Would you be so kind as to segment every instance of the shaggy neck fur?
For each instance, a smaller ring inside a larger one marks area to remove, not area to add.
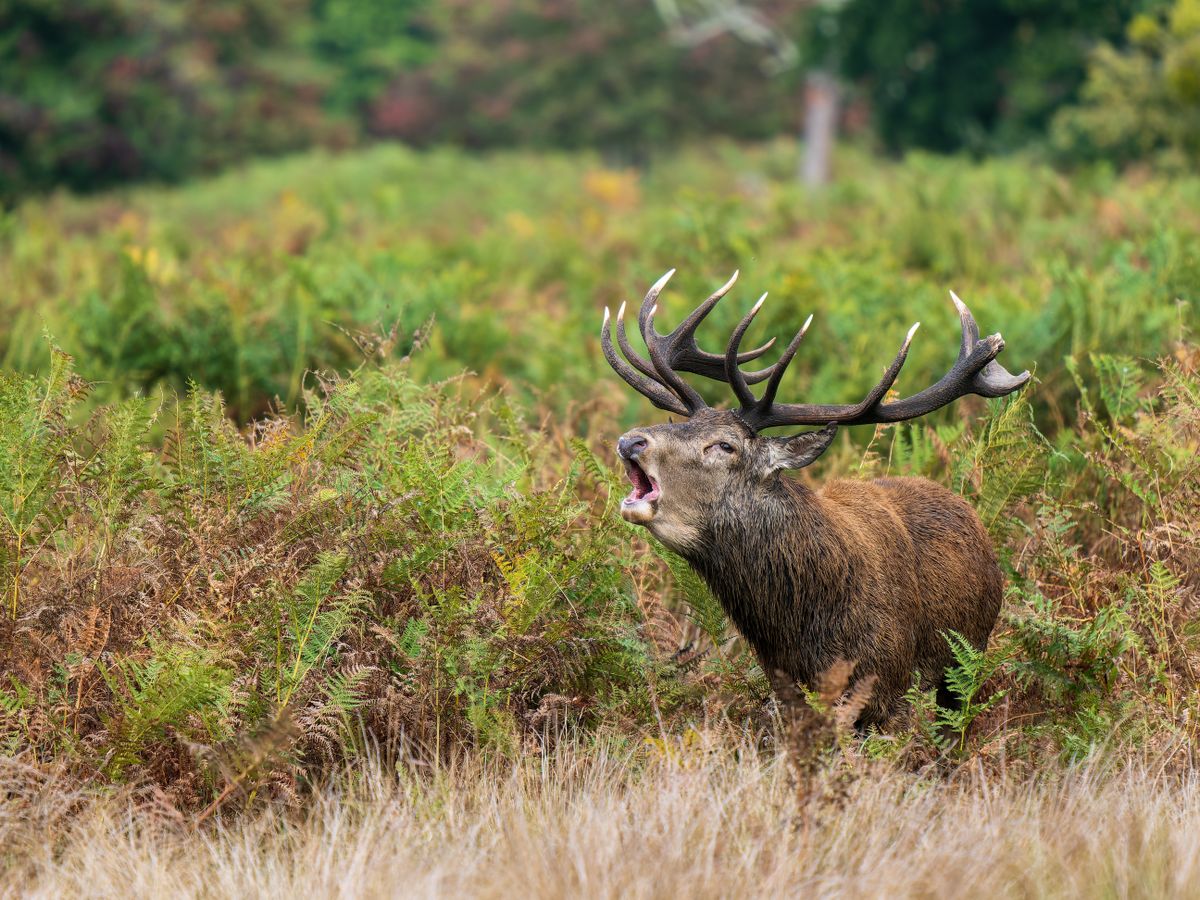
[[[755,515],[748,515],[745,489],[729,492],[715,508],[702,544],[685,554],[692,566],[700,573],[765,666],[775,666],[798,679],[809,681],[832,664],[845,644],[843,632],[847,610],[847,597],[856,590],[848,545],[816,494],[793,479],[781,477],[758,487],[752,494]],[[801,643],[788,638],[800,635],[808,637]]]

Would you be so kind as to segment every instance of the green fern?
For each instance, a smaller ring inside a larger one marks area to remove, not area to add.
[[[1092,354],[1091,359],[1096,372],[1099,393],[1113,423],[1128,423],[1144,405],[1140,395],[1144,388],[1144,376],[1138,364],[1130,357],[1101,354]]]
[[[936,725],[954,735],[957,748],[960,752],[964,749],[967,732],[971,724],[977,717],[990,709],[1006,695],[1007,691],[1000,691],[978,701],[978,695],[984,684],[1005,661],[1000,653],[978,649],[959,633],[952,630],[943,634],[955,662],[947,668],[944,676],[947,689],[957,702],[957,708],[946,708],[938,706],[936,712]]]
[[[100,669],[117,702],[117,713],[109,719],[110,750],[103,769],[112,777],[119,777],[131,766],[138,764],[150,744],[163,738],[168,728],[180,726],[189,715],[201,713],[227,699],[233,672],[210,660],[202,650],[179,646],[162,645],[147,662],[138,662],[128,659],[118,662],[114,670]]]
[[[602,515],[609,516],[618,499],[623,494],[622,480],[612,468],[604,464],[580,438],[572,438],[570,445],[576,459],[596,484],[605,488],[605,507]]]
[[[320,686],[320,692],[325,696],[327,705],[341,715],[345,715],[358,709],[366,701],[365,688],[374,671],[368,667],[355,667],[347,670],[336,672],[327,677]]]
[[[1036,687],[1048,698],[1074,708],[1085,702],[1088,696],[1106,696],[1113,686],[1123,654],[1140,645],[1140,640],[1132,629],[1129,614],[1115,605],[1102,607],[1093,617],[1081,621],[1068,619],[1060,615],[1052,600],[1035,591],[1027,599],[1027,611],[1012,618],[1012,648],[1008,667],[1024,685]]]
[[[678,595],[686,604],[688,616],[710,639],[717,648],[724,644],[728,628],[728,620],[723,608],[703,580],[685,560],[655,541],[651,543],[655,553],[669,566]]]
[[[101,571],[119,535],[138,510],[139,500],[144,493],[160,486],[152,455],[148,448],[150,429],[157,414],[144,399],[134,398],[105,410],[100,422],[102,435],[81,476],[87,508],[95,525],[96,534],[94,592],[99,591]]]
[[[323,663],[332,652],[335,643],[352,623],[355,613],[368,599],[363,593],[354,591],[338,596],[334,596],[335,588],[349,566],[349,558],[345,553],[325,552],[320,555],[281,606],[282,625],[278,626],[276,660],[276,698],[280,705],[287,705],[308,674]]]
[[[1016,399],[992,402],[992,415],[964,454],[958,457],[955,478],[961,489],[973,488],[976,509],[985,526],[994,536],[1001,537],[1011,529],[1010,513],[1017,504],[1035,495],[1045,486],[1048,469],[1047,462],[1049,447],[1034,425],[1028,399],[1021,394]]]
[[[49,373],[42,379],[27,378],[0,372],[0,567],[3,573],[7,614],[17,619],[21,603],[21,583],[26,568],[38,551],[59,528],[66,512],[61,503],[61,491],[68,477],[71,451],[65,422],[81,390],[71,370],[71,358],[56,348],[51,349]]]

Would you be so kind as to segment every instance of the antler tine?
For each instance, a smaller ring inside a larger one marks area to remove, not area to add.
[[[616,317],[616,325],[617,341],[623,354],[638,371],[652,379],[657,379],[657,374],[651,363],[640,356],[628,341],[624,320],[624,315],[627,303],[622,302]]]
[[[740,273],[736,269],[730,279],[712,294],[690,314],[664,339],[672,349],[670,356],[672,367],[678,371],[686,371],[720,380],[725,380],[724,355],[702,351],[696,342],[695,331],[699,325],[736,282]],[[772,347],[776,340],[772,338],[762,346],[739,354],[738,364],[744,364],[760,357]],[[774,366],[743,374],[748,384],[754,384],[768,377],[772,373]],[[655,333],[656,338],[663,337]]]
[[[701,408],[706,405],[700,394],[678,375],[672,367],[669,351],[659,339],[648,340],[648,348],[652,362],[661,382],[672,390],[693,410]],[[657,304],[650,309],[646,321],[649,329],[653,332],[653,318],[657,310]]]
[[[676,270],[672,268],[655,282],[645,296],[639,309],[639,328],[649,353],[649,361],[640,355],[630,343],[624,321],[625,303],[618,309],[616,327],[617,343],[624,357],[617,353],[612,344],[609,309],[605,309],[602,337],[602,346],[609,364],[629,384],[661,408],[689,416],[706,405],[701,395],[680,376],[680,372],[690,371],[727,381],[723,357],[701,351],[695,341],[694,331],[711,310],[736,282],[737,272],[668,335],[662,335],[654,327],[654,317],[657,311],[657,298]],[[738,362],[750,360],[765,352],[773,341],[762,347],[737,357]],[[756,379],[768,377],[774,370],[774,366],[750,375]],[[744,383],[744,374],[739,372],[737,377]]]
[[[674,396],[663,386],[635,369],[617,354],[612,342],[610,330],[610,314],[607,306],[604,311],[601,336],[602,349],[606,359],[617,374],[628,384],[652,402],[658,408],[681,415],[687,416],[695,411],[687,408],[682,400]]]
[[[713,293],[668,334],[662,334],[653,328],[651,311],[656,304],[657,298],[670,275],[675,272],[673,268],[648,292],[639,309],[639,329],[647,346],[656,341],[668,348],[664,355],[673,371],[697,374],[714,380],[725,381],[724,355],[703,351],[696,342],[695,331],[699,325],[736,282],[740,273],[736,270],[728,281]],[[760,357],[776,343],[773,337],[763,345],[740,354],[739,363],[744,364]],[[749,384],[755,384],[769,377],[774,366],[743,374]]]
[[[654,331],[651,321],[653,311],[657,304],[657,299],[662,290],[677,270],[672,267],[648,290],[639,308],[638,319],[640,332],[649,345],[651,336],[662,337]]]
[[[1012,375],[992,357],[975,375],[971,382],[973,392],[986,397],[997,397],[1004,396],[1016,390],[1025,384],[1031,376],[1027,370],[1017,375]],[[972,314],[954,291],[950,291],[950,296],[959,313],[962,326],[962,339],[959,356],[960,361],[969,357],[979,339],[978,327]],[[1001,335],[997,334],[987,338],[999,342],[996,355],[1003,349],[1004,345]]]
[[[695,329],[711,310],[728,292],[736,282],[741,270],[735,270],[727,282],[715,291],[677,326],[668,337],[674,338],[694,334]],[[647,334],[647,321],[650,307],[644,300],[639,313],[639,324],[644,334]],[[661,286],[657,284],[650,289],[656,300],[655,288]],[[673,268],[667,275],[674,274]],[[648,294],[646,299],[650,299],[652,294]]]
[[[901,348],[881,379],[876,385],[858,405],[860,415],[869,414],[876,409],[893,385],[905,361],[913,338],[920,326],[918,321],[909,330]]]
[[[701,408],[706,405],[700,395],[677,374],[672,367],[672,354],[664,336],[658,334],[653,325],[653,319],[657,309],[657,298],[667,283],[675,273],[677,269],[671,268],[648,290],[639,309],[639,326],[657,376],[657,380],[676,394],[686,406],[693,410]]]
[[[773,403],[783,375],[790,364],[813,320],[813,315],[811,314],[789,344],[780,358],[774,365],[766,388],[756,407],[768,410]],[[749,378],[745,379],[749,382]]]
[[[639,325],[650,355],[649,362],[639,355],[629,343],[624,326],[625,303],[618,309],[617,340],[632,367],[640,375],[639,384],[633,384],[614,360],[615,352],[609,362],[627,382],[646,395],[661,408],[669,408],[659,401],[672,394],[680,402],[671,410],[687,416],[706,405],[700,395],[671,369],[669,356],[653,327],[653,316],[657,308],[656,299],[676,270],[672,268],[659,278],[646,294],[639,310]],[[611,347],[611,340],[608,336],[607,307],[604,333]],[[654,391],[658,399],[645,391],[647,385]]]
[[[975,344],[979,339],[979,331],[978,326],[971,312],[952,289],[949,293],[959,315],[962,330],[959,358],[964,358],[973,348]]]
[[[750,410],[757,406],[757,402],[747,383],[747,379],[738,366],[740,341],[765,301],[768,294],[764,293],[741,321],[732,334],[727,347],[724,363],[726,377],[744,410]],[[781,371],[777,365],[772,370]]]

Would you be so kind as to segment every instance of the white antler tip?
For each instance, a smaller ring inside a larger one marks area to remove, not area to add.
[[[662,289],[676,272],[676,268],[671,268],[652,286],[651,293],[656,293],[662,290]]]
[[[921,323],[917,321],[910,329],[907,334],[905,341],[906,347],[911,341],[919,328]]]
[[[626,308],[626,302],[622,302],[618,310],[617,315],[618,320],[623,320]]]
[[[658,306],[656,302],[651,308],[648,314],[648,318],[653,318],[656,314]]]
[[[752,314],[756,312],[761,308],[765,301],[768,295],[765,291],[756,303],[752,309]]]
[[[603,323],[606,327],[610,319],[610,309],[606,306],[603,312]]]
[[[813,320],[814,316],[813,314],[810,314],[803,325],[801,331],[802,333],[806,333]]]
[[[949,293],[956,307],[960,313],[966,310],[966,306],[963,302],[952,289]]]
[[[718,289],[716,293],[718,296],[722,296],[727,293],[737,280],[739,275],[739,270],[735,270],[729,279]]]

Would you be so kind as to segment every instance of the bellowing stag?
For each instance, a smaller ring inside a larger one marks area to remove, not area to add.
[[[634,488],[620,506],[624,519],[645,527],[667,547],[684,557],[706,581],[780,693],[780,678],[809,685],[841,658],[855,662],[854,678],[876,677],[870,700],[859,716],[859,727],[885,723],[917,672],[923,684],[937,686],[940,704],[951,706],[943,675],[952,659],[943,633],[954,629],[981,650],[986,645],[1001,605],[1002,577],[986,531],[970,505],[949,490],[922,478],[828,481],[816,492],[781,472],[811,465],[832,442],[838,426],[898,422],[926,414],[968,394],[1000,398],[1028,382],[1029,372],[1013,376],[995,361],[1004,346],[999,333],[982,339],[969,309],[952,293],[963,331],[957,361],[941,380],[910,397],[884,402],[905,360],[916,324],[883,376],[859,403],[842,405],[776,403],[778,387],[811,322],[811,315],[774,365],[748,372],[741,366],[763,355],[773,342],[744,353],[739,347],[766,295],[741,319],[722,355],[702,351],[695,341],[695,329],[733,285],[736,274],[667,335],[653,326],[658,297],[674,269],[649,289],[637,318],[650,358],[640,356],[626,338],[623,304],[614,329],[625,360],[614,350],[607,308],[602,333],[603,353],[618,375],[660,409],[685,417],[687,421],[636,428],[620,437],[617,448]],[[740,406],[732,410],[711,409],[679,373],[691,373],[729,384]],[[820,424],[820,430],[785,436],[765,436],[766,428]],[[749,386],[766,381],[757,398]]]

